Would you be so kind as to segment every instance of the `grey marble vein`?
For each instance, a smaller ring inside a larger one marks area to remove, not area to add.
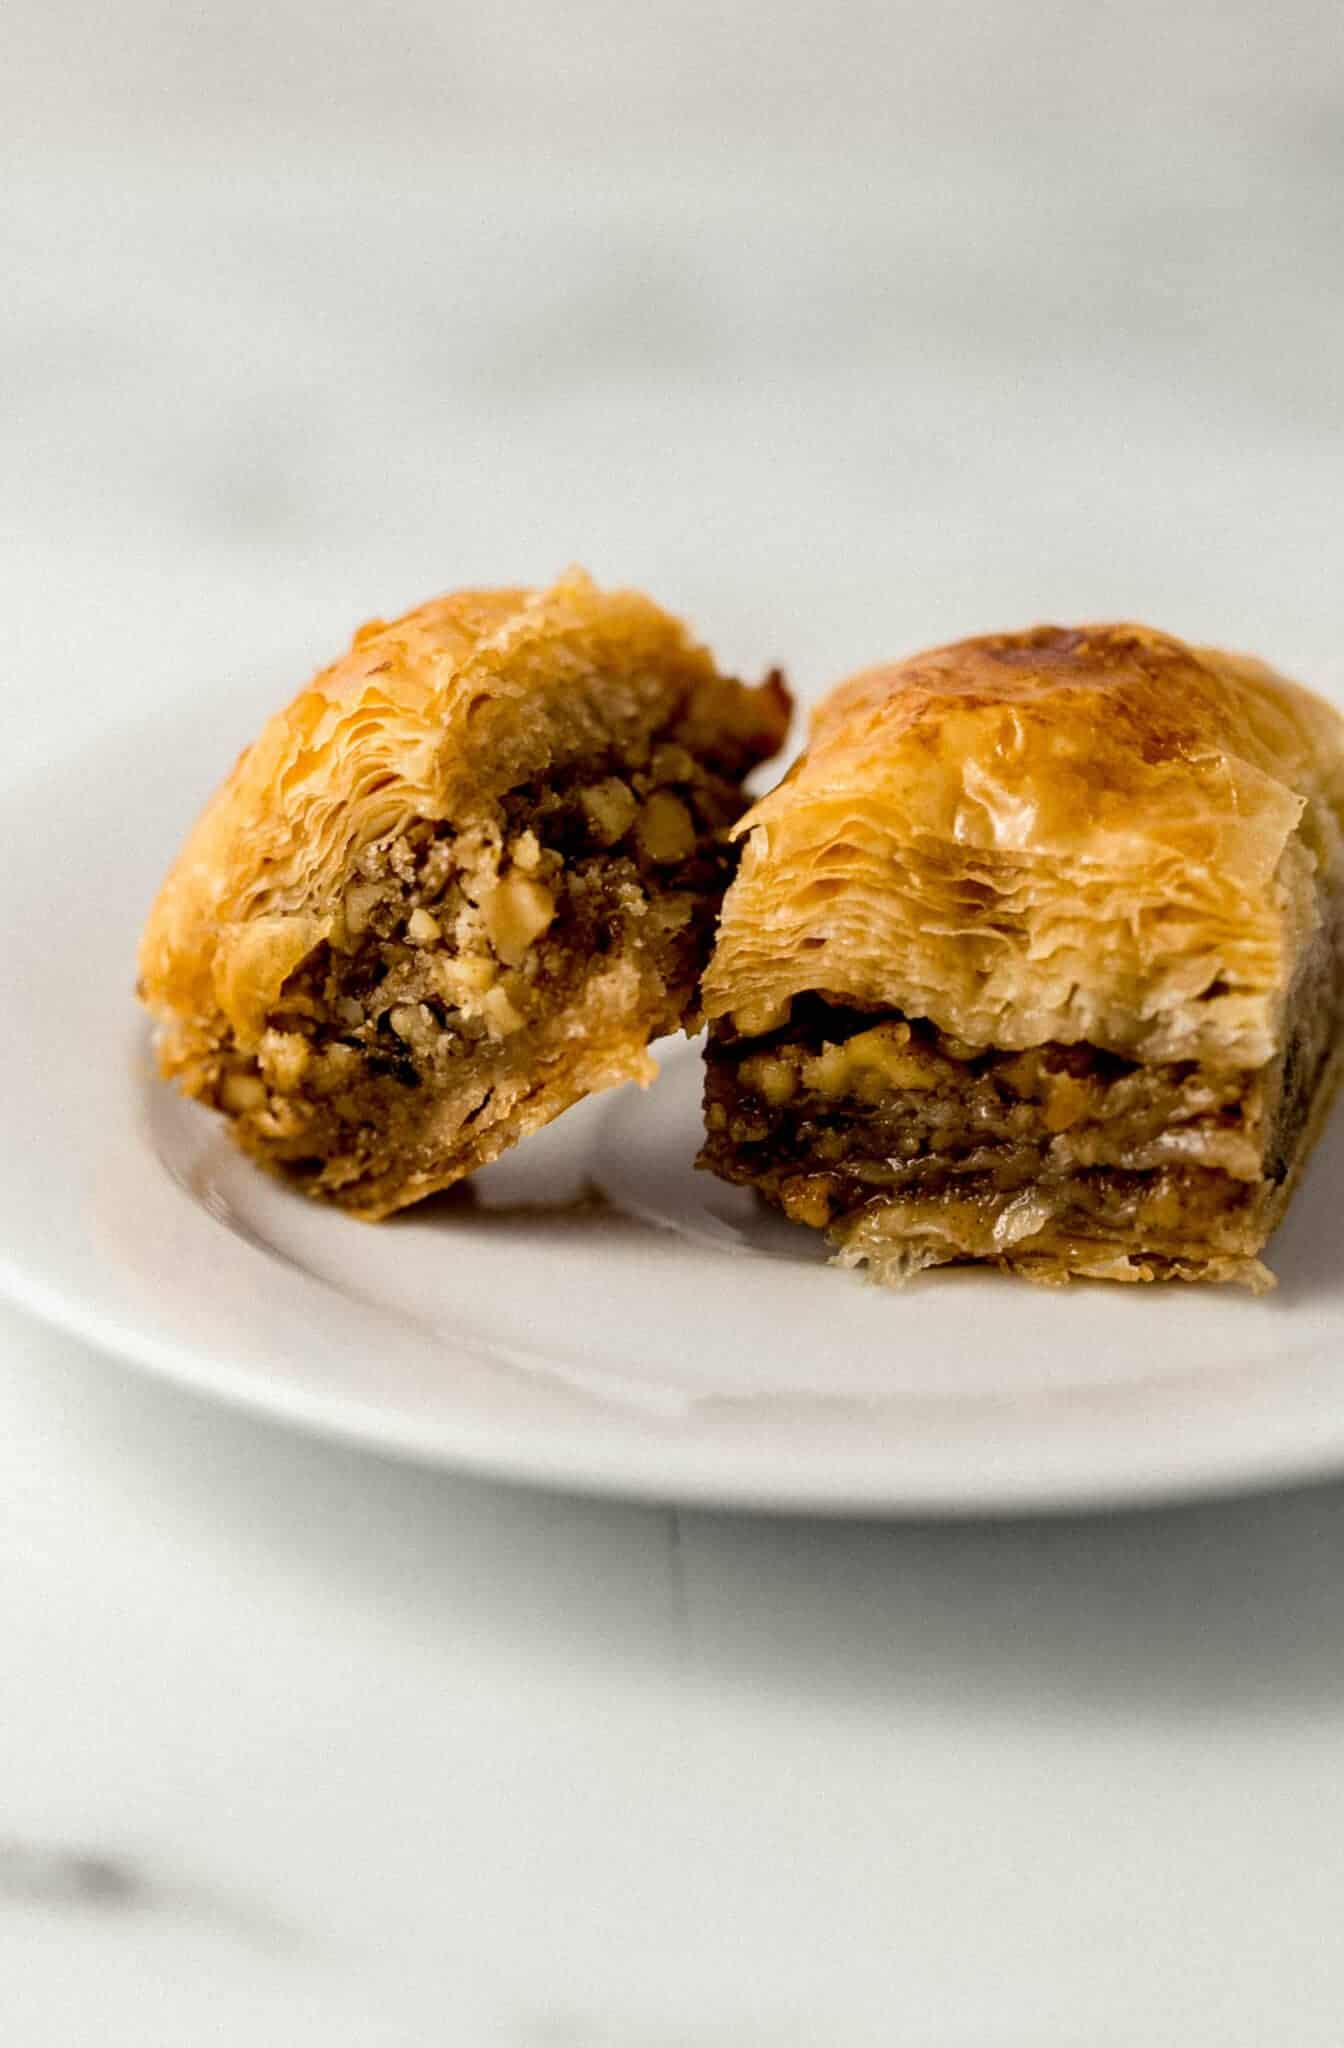
[[[76,1914],[110,1918],[153,1916],[202,1927],[250,1947],[272,1950],[296,1948],[298,1938],[285,1921],[252,1898],[242,1899],[224,1890],[170,1876],[127,1853],[0,1832],[0,1911],[28,1909],[51,1914]]]

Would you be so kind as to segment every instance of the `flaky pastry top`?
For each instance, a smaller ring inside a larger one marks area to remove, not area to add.
[[[463,591],[433,600],[392,623],[373,621],[358,630],[349,653],[314,678],[247,748],[198,821],[153,906],[141,943],[139,966],[143,998],[176,1035],[178,1058],[197,1056],[227,1031],[244,1048],[254,1041],[288,974],[329,932],[354,858],[362,848],[419,819],[467,822],[509,789],[636,737],[665,729],[733,777],[779,747],[788,723],[788,697],[777,679],[755,690],[724,676],[677,620],[635,591],[604,592],[575,570],[545,592],[514,588]]]
[[[1333,708],[1256,660],[1198,647],[1136,624],[1048,627],[969,640],[866,671],[839,685],[815,710],[807,753],[738,827],[748,841],[704,987],[706,1013],[757,1033],[780,1021],[792,996],[814,989],[840,1001],[923,1016],[969,1042],[1010,1048],[1084,1039],[1131,1056],[1257,1066],[1273,1054],[1292,977],[1340,884],[1344,805],[1344,721]]]

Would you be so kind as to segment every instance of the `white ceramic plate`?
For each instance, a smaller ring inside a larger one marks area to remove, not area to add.
[[[1344,1126],[1336,1119],[1272,1251],[1282,1287],[1261,1301],[1234,1290],[1076,1288],[1059,1294],[973,1271],[935,1274],[894,1295],[826,1266],[816,1241],[690,1167],[698,1139],[698,1051],[672,1044],[652,1091],[625,1090],[585,1103],[462,1192],[372,1229],[290,1194],[235,1156],[213,1121],[156,1083],[132,988],[135,933],[158,878],[206,787],[263,708],[236,697],[109,737],[2,798],[8,882],[0,908],[5,1142],[0,1157],[0,1281],[18,1301],[122,1357],[208,1393],[367,1445],[502,1476],[674,1500],[813,1510],[965,1513],[1121,1503],[1290,1480],[1344,1469],[1344,1291],[1337,1248],[1344,1189]]]

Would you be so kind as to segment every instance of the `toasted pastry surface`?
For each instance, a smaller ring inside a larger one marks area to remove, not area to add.
[[[753,690],[722,674],[676,619],[636,592],[604,593],[576,571],[548,590],[465,590],[360,630],[349,653],[300,691],[247,749],[194,828],[153,906],[140,947],[141,993],[158,1022],[161,1065],[187,1092],[223,1110],[249,1151],[366,1215],[382,1214],[460,1177],[588,1091],[649,1072],[647,1042],[688,1015],[730,862],[725,833],[743,806],[741,778],[782,741],[789,699],[777,676]]]
[[[991,1261],[1042,1277],[1267,1279],[1257,1256],[1286,1202],[1338,1075],[1344,951],[1344,721],[1331,707],[1257,661],[1184,644],[1142,626],[1109,625],[986,636],[868,671],[837,687],[815,712],[807,753],[738,826],[747,843],[703,988],[711,1025],[705,1163],[832,1233],[843,1259],[893,1278],[943,1260]]]

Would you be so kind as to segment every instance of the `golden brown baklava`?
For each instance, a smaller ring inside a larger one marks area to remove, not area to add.
[[[602,593],[576,572],[549,590],[465,591],[360,630],[350,652],[268,723],[199,820],[156,902],[141,943],[141,993],[158,1021],[161,1068],[190,1095],[224,1113],[247,1152],[365,1217],[379,1217],[459,1179],[593,1090],[653,1074],[647,1044],[688,1019],[735,854],[727,832],[743,808],[742,777],[781,745],[789,698],[777,674],[754,690],[724,676],[679,623],[638,593]]]
[[[856,676],[818,707],[806,756],[739,825],[747,844],[703,989],[710,1021],[703,1164],[831,1235],[841,1261],[893,1282],[939,1262],[984,1261],[1041,1278],[1270,1280],[1259,1258],[1324,1117],[1339,1067],[1344,978],[1344,720],[1329,706],[1256,661],[1188,645],[1137,625],[993,635]]]

